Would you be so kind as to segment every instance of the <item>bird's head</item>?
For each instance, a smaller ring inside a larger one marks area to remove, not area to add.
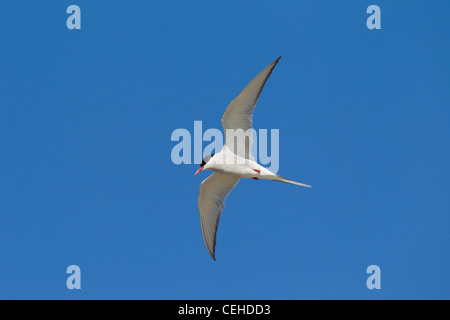
[[[207,168],[205,168],[206,165],[209,161],[214,155],[214,153],[211,153],[213,154],[207,156],[203,159],[201,165],[200,163],[200,167],[195,174],[196,175],[203,170]]]

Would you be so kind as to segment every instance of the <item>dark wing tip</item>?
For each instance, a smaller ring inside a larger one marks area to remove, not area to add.
[[[210,252],[210,255],[213,260],[216,261],[215,254],[215,252]]]
[[[275,67],[278,63],[281,58],[281,56],[279,57],[270,64],[267,68],[270,68],[271,69],[269,75],[268,74],[267,79],[271,74],[271,73]]]

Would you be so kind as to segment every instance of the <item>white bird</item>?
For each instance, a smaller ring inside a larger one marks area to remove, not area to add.
[[[228,106],[222,118],[222,126],[226,134],[225,143],[220,153],[210,155],[204,158],[195,176],[203,170],[211,170],[215,172],[200,184],[198,203],[202,233],[205,244],[210,255],[215,261],[215,250],[217,229],[221,215],[224,209],[224,202],[226,198],[241,178],[263,179],[283,182],[306,187],[311,187],[305,184],[284,178],[270,171],[256,162],[251,154],[252,140],[251,128],[254,110],[264,85],[281,57],[279,57],[258,74]],[[237,138],[229,139],[228,133],[235,134]]]

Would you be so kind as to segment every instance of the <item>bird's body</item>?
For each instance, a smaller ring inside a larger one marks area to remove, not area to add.
[[[211,257],[215,260],[215,249],[217,228],[224,206],[225,199],[241,178],[261,179],[278,181],[307,187],[311,186],[284,178],[270,171],[256,162],[251,154],[252,136],[249,130],[252,128],[252,119],[254,110],[260,94],[269,76],[281,57],[280,57],[258,74],[247,86],[228,106],[222,118],[222,123],[226,136],[225,143],[221,151],[205,158],[196,174],[206,169],[215,172],[201,183],[198,202],[203,238]],[[234,136],[227,136],[230,131]]]
[[[262,175],[268,175],[273,174],[268,170],[260,165],[256,162],[254,160],[242,157],[234,153],[225,145],[223,149],[218,153],[214,155],[208,163],[207,162],[203,169],[211,170],[216,172],[220,172],[226,174],[233,174],[238,176],[241,178],[262,178]],[[254,170],[259,170],[259,174],[257,171]]]
[[[309,187],[309,185],[304,184],[283,178],[280,176],[270,171],[253,160],[239,156],[233,152],[225,145],[221,151],[213,156],[205,165],[203,169],[219,172],[225,174],[234,175],[240,178],[263,179],[284,182]]]

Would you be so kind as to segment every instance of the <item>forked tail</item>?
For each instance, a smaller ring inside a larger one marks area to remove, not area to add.
[[[282,177],[276,174],[273,180],[282,182],[296,185],[301,186],[307,187],[309,188],[312,186],[295,181]]]

